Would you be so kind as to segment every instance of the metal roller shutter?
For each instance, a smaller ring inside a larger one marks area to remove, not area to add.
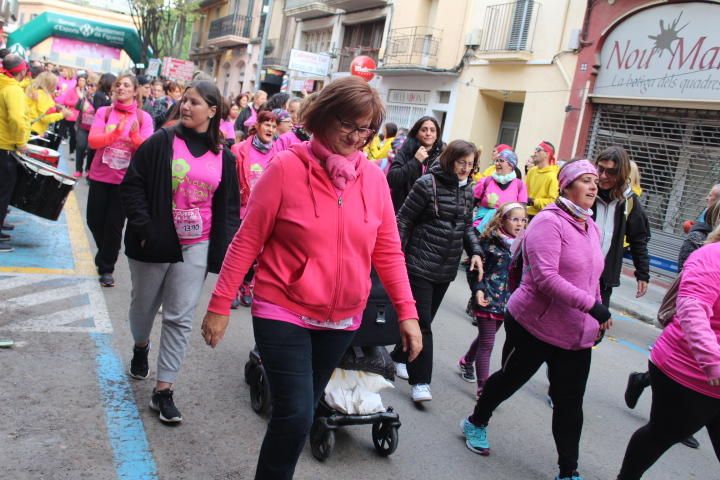
[[[682,227],[684,220],[696,219],[705,206],[705,197],[712,186],[720,181],[720,111],[600,104],[596,104],[586,155],[591,158],[610,145],[622,145],[639,167],[643,192],[641,201],[648,215],[652,233],[650,252],[653,270],[669,273],[677,272],[677,255],[685,236]]]

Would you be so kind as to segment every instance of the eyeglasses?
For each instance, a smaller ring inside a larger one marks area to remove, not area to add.
[[[338,117],[337,119],[340,124],[340,131],[344,134],[348,136],[356,132],[361,139],[367,139],[375,133],[373,129],[368,128],[358,127],[355,123],[346,121],[344,121]]]
[[[455,164],[461,167],[465,167],[468,169],[473,169],[475,164],[473,163],[475,162],[463,162],[459,160],[457,160],[456,159]]]
[[[501,157],[497,157],[494,159],[494,163],[503,163],[507,161],[503,158]]]
[[[618,175],[620,169],[616,168],[607,168],[600,165],[596,165],[597,171],[598,171],[598,175],[602,175],[604,173],[608,176],[614,176]]]
[[[512,217],[508,219],[514,223],[528,224],[528,219],[525,217],[519,218],[521,217]]]
[[[86,86],[89,87],[94,87],[97,85],[94,83],[86,83]]]

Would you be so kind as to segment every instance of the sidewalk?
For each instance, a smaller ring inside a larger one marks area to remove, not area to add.
[[[621,276],[621,285],[613,290],[611,301],[611,308],[619,312],[651,324],[656,324],[656,315],[665,294],[669,286],[670,282],[667,278],[658,278],[655,276],[651,276],[647,294],[641,298],[636,298],[637,284],[631,269],[623,269],[623,273]]]

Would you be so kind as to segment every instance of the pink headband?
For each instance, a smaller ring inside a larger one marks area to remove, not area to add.
[[[598,177],[597,168],[589,161],[584,159],[566,163],[558,174],[560,192],[562,192],[568,185],[581,176],[587,174],[591,174]]]

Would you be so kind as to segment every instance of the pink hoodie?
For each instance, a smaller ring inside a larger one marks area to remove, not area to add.
[[[720,243],[714,243],[702,247],[691,254],[684,266],[678,293],[676,315],[657,340],[651,352],[651,361],[664,373],[679,384],[705,395],[720,399],[720,386],[710,386],[708,380],[712,378],[720,378]]]
[[[346,188],[340,197],[324,169],[311,153],[306,142],[276,155],[252,191],[244,221],[229,248],[207,310],[229,316],[230,306],[244,277],[254,260],[258,258],[255,292],[258,297],[298,314],[318,320],[339,321],[356,315],[364,310],[370,289],[370,266],[375,267],[397,311],[399,320],[418,318],[409,283],[388,185],[382,172],[364,159],[359,163],[357,180]]]
[[[604,268],[604,258],[601,249],[599,228],[590,217],[585,224],[577,221],[555,204],[551,204],[540,212],[530,224],[524,236],[523,243],[525,254],[524,270],[521,284],[509,299],[507,309],[522,327],[542,341],[566,350],[578,350],[592,347],[599,331],[599,324],[588,312],[600,299],[599,280]]]

